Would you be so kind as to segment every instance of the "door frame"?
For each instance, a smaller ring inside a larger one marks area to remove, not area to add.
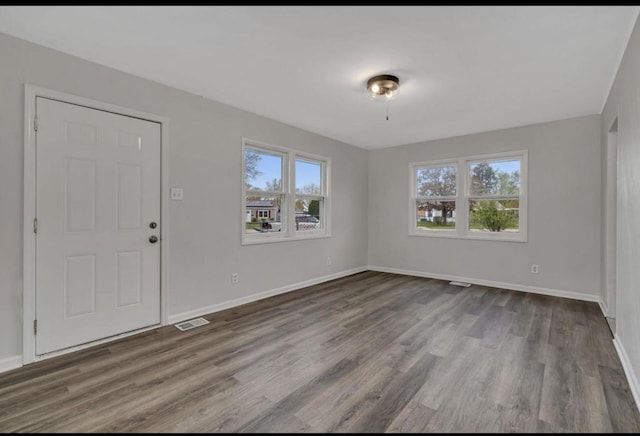
[[[603,261],[605,273],[604,278],[604,288],[606,292],[605,304],[607,311],[606,316],[615,319],[617,311],[617,291],[618,281],[617,272],[619,242],[618,233],[618,203],[619,193],[618,184],[619,176],[618,149],[619,127],[619,117],[615,116],[609,127],[605,132],[606,138],[604,163],[605,167],[605,183],[603,207],[605,208],[604,233],[604,254]],[[615,256],[615,261],[611,263],[611,255]],[[611,283],[612,277],[614,281],[613,287]]]
[[[168,279],[169,233],[168,194],[169,190],[168,171],[168,154],[169,118],[71,94],[61,92],[25,83],[24,90],[25,101],[24,112],[24,193],[23,248],[23,338],[22,365],[53,357],[156,328],[161,325],[168,325]],[[159,123],[161,127],[160,146],[161,159],[160,176],[161,180],[160,193],[161,218],[160,237],[160,324],[140,329],[38,356],[35,349],[35,335],[33,329],[36,311],[35,267],[36,239],[33,227],[36,209],[36,163],[34,122],[36,113],[36,97],[41,97],[140,119]]]

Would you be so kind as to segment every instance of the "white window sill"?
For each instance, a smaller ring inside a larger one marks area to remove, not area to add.
[[[285,242],[314,239],[319,239],[328,238],[332,235],[328,232],[309,232],[302,234],[297,234],[294,236],[281,236],[279,235],[275,236],[271,236],[253,237],[243,238],[241,245],[253,245],[270,243]]]
[[[472,233],[464,235],[460,235],[452,231],[442,230],[444,231],[423,232],[425,233],[414,232],[410,232],[409,235],[410,236],[444,238],[458,239],[475,240],[482,240],[504,242],[527,242],[526,236],[519,234],[512,236],[511,235],[505,236],[501,232],[494,235],[490,235],[486,233]]]

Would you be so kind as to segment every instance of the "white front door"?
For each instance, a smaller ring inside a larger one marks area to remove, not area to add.
[[[37,321],[36,354],[40,355],[160,323],[160,124],[153,122],[39,97],[36,101],[38,128],[36,135],[36,317]],[[150,237],[157,237],[159,241],[152,243]]]

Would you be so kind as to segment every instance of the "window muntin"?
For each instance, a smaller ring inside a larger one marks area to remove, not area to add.
[[[323,178],[325,162],[306,158],[296,158],[295,163],[296,195],[296,203],[295,230],[299,232],[310,232],[321,231],[324,227],[324,206],[325,202],[324,189],[325,184]]]
[[[417,166],[414,171],[415,195],[415,203],[416,231],[451,231],[455,229],[455,219],[457,183],[457,167],[455,163],[444,163],[435,165]]]
[[[328,186],[329,160],[297,151],[250,141],[243,139],[243,208],[244,226],[242,240],[243,244],[300,238],[328,236]]]
[[[410,234],[424,236],[441,236],[466,238],[526,241],[526,175],[527,151],[521,151],[489,155],[466,157],[450,160],[410,164],[412,187],[412,196],[410,210]]]
[[[468,228],[470,232],[504,232],[519,233],[520,221],[521,164],[522,160],[517,158],[509,159],[493,159],[467,162],[468,174],[468,198],[467,202],[469,213]]]

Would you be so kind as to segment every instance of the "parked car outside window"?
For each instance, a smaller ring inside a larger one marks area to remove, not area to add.
[[[255,230],[257,230],[261,232],[270,232],[281,231],[281,222],[279,221],[264,221],[260,223],[260,227]]]
[[[298,214],[295,219],[296,221],[296,230],[306,231],[307,230],[317,230],[321,229],[321,224],[318,218],[314,216],[306,214]],[[261,232],[278,232],[282,231],[282,225],[280,221],[264,221],[260,223],[259,228],[255,229]]]

